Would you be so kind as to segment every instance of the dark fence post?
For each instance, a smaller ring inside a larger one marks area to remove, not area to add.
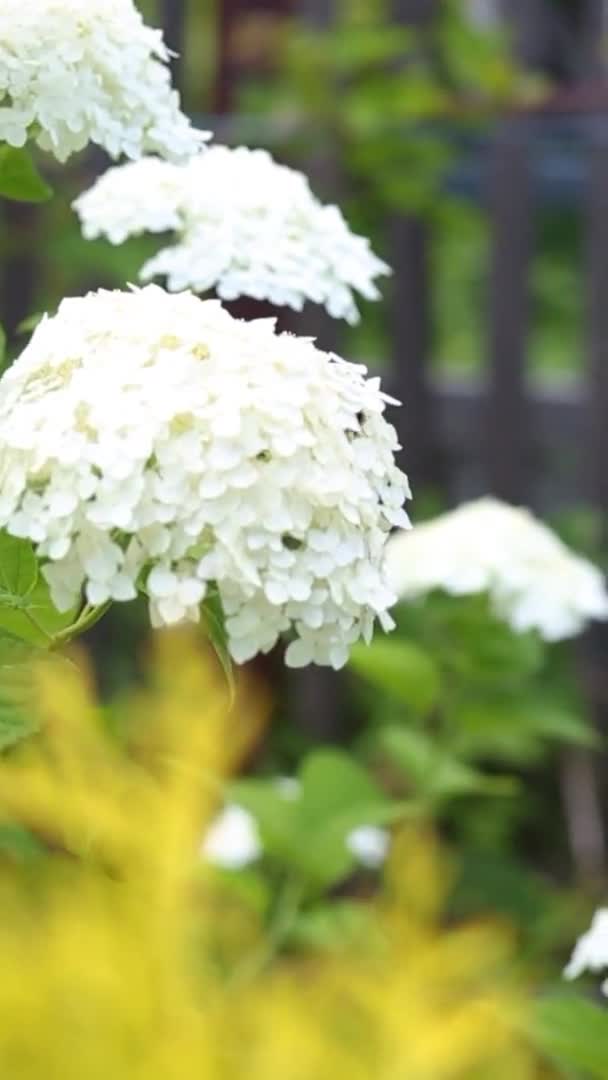
[[[608,540],[608,475],[606,466],[608,461],[608,127],[605,120],[598,118],[590,149],[586,231],[587,235],[587,311],[588,341],[585,473],[581,479],[581,495],[585,495],[600,514],[601,535],[604,543]],[[608,649],[608,626],[598,623],[588,632],[581,656],[581,667],[590,707],[597,727],[604,736],[608,730],[608,675],[606,669],[606,657]],[[600,798],[597,790],[599,778],[591,756],[579,751],[586,769],[585,787],[592,785],[597,807],[595,815],[601,822]],[[595,851],[595,870],[605,869],[606,854],[605,845]],[[606,795],[606,785],[602,784],[602,796]],[[582,801],[585,806],[589,800],[586,796]]]
[[[36,205],[2,200],[3,235],[5,255],[2,268],[2,297],[0,319],[10,342],[13,339],[18,326],[34,309],[39,268],[38,259],[39,246],[36,235],[40,220],[40,211]]]
[[[531,492],[531,438],[525,371],[528,328],[528,272],[531,253],[532,206],[527,125],[525,121],[506,121],[498,132],[491,154],[489,202],[492,243],[489,289],[489,365],[485,425],[485,438],[487,461],[487,480],[492,493],[511,501],[526,500]]]
[[[311,136],[311,151],[305,163],[305,170],[313,191],[322,201],[339,203],[343,187],[343,180],[338,148],[327,136],[327,130],[317,130]],[[294,331],[313,336],[320,347],[328,351],[338,352],[340,348],[341,328],[339,322],[331,318],[322,307],[308,304],[293,323]],[[304,24],[313,31],[324,32],[331,29],[335,19],[335,0],[300,0],[298,10]]]
[[[608,127],[605,120],[597,119],[598,129],[594,135],[590,152],[589,189],[587,207],[587,313],[588,327],[587,404],[588,412],[587,479],[584,485],[592,501],[605,516],[608,512]]]
[[[340,675],[328,668],[310,667],[289,673],[287,686],[289,711],[296,725],[314,739],[335,739],[344,731],[344,681]],[[340,164],[325,138],[321,143],[317,137],[305,167],[313,189],[320,198],[339,200],[338,192]],[[314,336],[320,348],[331,351],[339,347],[339,327],[323,309],[308,304],[302,314],[292,321],[294,331]],[[302,0],[297,9],[303,21],[313,30],[326,31],[332,26],[334,18],[334,0]]]
[[[393,269],[391,325],[391,387],[404,406],[395,418],[404,450],[403,457],[415,492],[428,485],[441,485],[443,477],[430,378],[431,349],[432,345],[431,284],[429,273],[429,226],[422,216],[406,212],[393,216],[389,223],[390,245],[388,260]],[[403,25],[422,28],[434,18],[438,9],[437,0],[394,0],[392,10],[395,21]]]
[[[172,59],[171,64],[173,75],[173,82],[177,89],[183,92],[183,78],[184,56],[186,29],[186,0],[161,0],[160,8],[161,22],[167,46],[176,54]]]

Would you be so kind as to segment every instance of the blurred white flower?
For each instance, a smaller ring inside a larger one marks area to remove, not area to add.
[[[168,64],[169,55],[160,31],[146,27],[132,0],[2,0],[0,7],[0,140],[20,148],[30,137],[62,162],[91,141],[101,146],[114,158],[123,154],[135,159],[144,153],[155,153],[181,161],[200,149],[202,134],[194,131],[179,107],[178,93],[172,89]]]
[[[257,859],[262,853],[262,846],[255,818],[243,808],[234,804],[229,804],[221,812],[208,829],[201,848],[201,854],[210,862],[219,867],[226,869],[241,869]]]
[[[351,232],[337,206],[323,206],[312,193],[305,175],[277,163],[266,151],[215,146],[180,167],[150,159],[110,169],[74,203],[87,239],[103,235],[116,244],[137,233],[173,230],[178,234],[178,243],[163,249],[144,265],[139,276],[144,280],[163,275],[171,291],[189,288],[201,293],[213,288],[222,299],[231,300],[244,295],[300,310],[306,300],[325,306],[331,316],[355,323],[359,318],[353,295],[354,291],[373,301],[380,296],[373,279],[390,269],[371,252],[368,240]]]
[[[384,862],[388,853],[390,842],[390,835],[385,829],[371,825],[362,825],[352,830],[347,836],[346,843],[348,849],[362,865],[370,869],[378,869]]]
[[[578,634],[590,620],[608,617],[608,596],[603,574],[587,560],[575,554],[546,526],[525,509],[515,508],[489,496],[462,506],[406,533],[395,535],[386,547],[386,572],[392,587],[401,599],[412,598],[438,588],[457,596],[487,591],[497,615],[518,632],[534,629],[548,642]]]
[[[229,804],[222,810],[209,827],[201,847],[201,854],[215,865],[229,869],[241,869],[262,856],[263,848],[255,816],[238,804]],[[370,869],[378,869],[385,861],[390,844],[390,835],[386,830],[370,825],[363,825],[350,830],[345,839],[346,847],[360,864]],[[279,792],[289,801],[297,800],[301,790],[300,782],[296,778],[280,777],[275,781]]]
[[[578,939],[569,962],[564,971],[565,978],[570,979],[578,978],[584,971],[597,972],[608,968],[608,908],[601,908],[594,914],[590,928],[587,932]],[[608,994],[608,978],[602,985],[603,992]]]
[[[386,609],[395,601],[382,572],[384,549],[391,526],[408,522],[402,504],[408,493],[407,477],[395,466],[396,432],[383,417],[386,401],[376,378],[366,379],[365,369],[319,351],[310,340],[275,333],[273,319],[244,322],[232,318],[217,301],[202,301],[188,292],[174,296],[155,286],[129,292],[100,292],[63,302],[56,317],[41,321],[25,351],[0,380],[0,527],[34,542],[56,606],[63,611],[78,602],[83,588],[89,604],[132,599],[141,586],[148,594],[153,625],[198,619],[200,603],[208,593],[220,593],[232,657],[240,663],[272,648],[284,631],[294,635],[285,657],[291,667],[317,662],[342,667],[354,640],[371,637],[376,616],[385,628],[393,625]]]

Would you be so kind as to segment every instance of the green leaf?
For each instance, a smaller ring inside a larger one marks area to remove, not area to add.
[[[233,665],[228,646],[228,637],[226,632],[224,615],[219,595],[215,594],[207,597],[201,607],[202,617],[206,631],[226,678],[231,699],[235,697],[235,685]]]
[[[20,602],[32,592],[38,579],[38,564],[30,541],[13,537],[4,531],[0,531],[0,604],[20,606]]]
[[[319,888],[327,888],[347,876],[355,868],[356,860],[345,842],[350,831],[362,824],[383,824],[395,819],[400,811],[372,779],[367,771],[346,753],[338,750],[319,750],[308,755],[300,771],[301,795],[296,804],[295,825],[296,829],[295,850],[298,867]]]
[[[31,333],[38,325],[44,317],[44,312],[35,312],[20,321],[16,328],[16,334],[22,334]]]
[[[396,698],[420,715],[425,715],[430,712],[437,702],[440,690],[440,678],[438,670],[429,654],[411,642],[397,639],[378,638],[369,646],[358,644],[351,649],[350,665],[360,675],[375,686]]]
[[[343,752],[335,750],[321,750],[312,753],[306,758],[299,775],[300,790],[293,795],[286,795],[275,780],[243,780],[229,785],[229,798],[247,809],[256,819],[265,852],[290,870],[295,877],[306,882],[310,891],[315,893],[340,881],[355,869],[356,858],[346,845],[346,837],[351,830],[362,824],[386,824],[403,815],[403,805],[390,800],[375,783],[364,769]]]
[[[30,863],[43,857],[45,853],[44,845],[39,841],[35,835],[20,825],[8,822],[0,824],[0,855],[9,857],[13,861],[23,864]]]
[[[541,1001],[534,1011],[530,1024],[532,1036],[541,1048],[559,1062],[585,1071],[585,1075],[600,1080],[605,1080],[608,1075],[608,1010],[578,996],[564,994]]]
[[[290,943],[310,949],[337,950],[359,945],[363,941],[370,944],[375,944],[375,938],[379,936],[369,905],[348,899],[346,900],[334,900],[313,906],[308,911],[300,913],[289,936]]]
[[[59,614],[52,602],[49,588],[44,578],[40,576],[34,588],[18,607],[0,606],[0,631],[5,630],[25,641],[43,648],[48,646],[52,637],[72,624],[76,614],[75,609]]]
[[[465,701],[455,707],[453,717],[457,733],[454,746],[466,757],[494,757],[517,764],[526,764],[542,757],[549,741],[560,741],[594,748],[600,742],[583,713],[558,701],[534,694],[519,700],[491,697]]]
[[[403,770],[417,792],[426,798],[439,801],[468,794],[483,793],[498,795],[511,795],[517,791],[517,783],[513,778],[489,776],[451,755],[434,740],[423,732],[390,724],[377,732],[377,746]]]
[[[366,824],[366,819],[362,816],[370,805],[387,802],[386,797],[367,771],[346,753],[338,750],[322,749],[309,754],[303,764],[299,777],[302,788],[299,803],[303,815],[314,826],[329,822],[338,815],[353,817],[353,824]]]
[[[253,779],[237,780],[228,786],[227,795],[229,799],[248,810],[256,819],[265,852],[288,864],[292,861],[291,856],[297,841],[297,799],[285,798],[275,780]]]
[[[37,203],[47,201],[53,194],[52,190],[39,174],[27,150],[4,145],[0,147],[0,195],[13,200]]]
[[[39,654],[38,650],[10,634],[0,631],[0,751],[7,749],[38,730],[38,724],[34,715],[32,705],[32,686],[30,664]]]

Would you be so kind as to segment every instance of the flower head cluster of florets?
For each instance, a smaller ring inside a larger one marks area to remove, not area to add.
[[[172,87],[168,65],[169,54],[160,31],[147,27],[131,0],[2,0],[0,7],[0,139],[20,148],[30,137],[62,162],[91,141],[103,147],[114,158],[124,155],[135,159],[147,152],[180,160],[198,151],[203,134],[195,131],[179,108],[179,96]]]
[[[389,267],[372,253],[368,239],[352,233],[337,206],[321,204],[313,194],[305,175],[275,162],[267,151],[214,146],[179,167],[151,158],[111,169],[74,202],[87,238],[105,236],[115,244],[142,232],[176,231],[179,242],[163,249],[142,267],[141,280],[163,276],[172,292],[187,288],[201,293],[213,288],[222,299],[231,300],[244,295],[300,310],[306,300],[325,306],[330,315],[354,323],[359,319],[354,292],[374,301],[380,297],[374,279],[389,272]]]
[[[318,350],[310,340],[275,333],[273,320],[242,322],[231,317],[217,301],[203,301],[188,293],[171,295],[155,285],[133,292],[101,292],[63,302],[57,315],[40,323],[28,347],[0,381],[0,527],[34,542],[57,608],[68,609],[84,592],[90,604],[131,599],[140,588],[147,593],[154,625],[198,618],[200,602],[213,591],[220,594],[232,656],[240,662],[271,648],[284,631],[293,634],[286,661],[295,666],[313,662],[342,666],[355,639],[371,636],[375,616],[388,626],[387,609],[394,599],[381,570],[390,527],[408,523],[402,505],[409,492],[405,475],[395,466],[396,432],[383,416],[386,400],[376,378],[366,379],[364,369]]]
[[[437,589],[459,596],[487,592],[497,616],[505,621],[517,632],[536,630],[545,640],[553,641],[576,635],[593,619],[608,618],[608,594],[603,573],[589,561],[570,550],[551,529],[526,509],[511,506],[492,497],[484,497],[459,507],[392,539],[387,548],[387,572],[393,588],[403,600],[420,596]]]

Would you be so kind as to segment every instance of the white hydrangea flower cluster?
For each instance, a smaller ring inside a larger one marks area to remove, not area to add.
[[[408,523],[402,504],[409,493],[406,476],[395,466],[396,432],[383,416],[387,399],[362,368],[319,351],[310,340],[275,333],[273,319],[244,322],[232,318],[217,301],[203,301],[189,293],[172,296],[156,285],[130,292],[101,292],[63,301],[56,316],[39,324],[26,350],[0,380],[0,526],[35,543],[56,606],[64,611],[78,601],[83,587],[89,604],[131,599],[141,585],[148,595],[154,625],[198,619],[199,605],[212,588],[220,593],[233,658],[240,663],[272,647],[283,632],[295,633],[285,658],[292,667],[315,663],[343,666],[353,641],[371,636],[376,615],[386,628],[393,623],[386,609],[395,601],[381,570],[390,527]]]
[[[352,234],[336,205],[323,206],[314,196],[305,175],[278,163],[265,151],[215,146],[180,167],[149,159],[110,169],[74,203],[87,239],[104,236],[117,245],[130,236],[145,232],[176,231],[179,242],[163,249],[144,265],[139,275],[143,281],[162,275],[173,292],[188,288],[200,293],[214,288],[222,299],[231,300],[244,295],[300,310],[306,300],[325,306],[331,316],[355,323],[359,317],[352,293],[356,292],[373,301],[380,295],[373,279],[389,272],[388,266],[374,255],[366,238]]]
[[[564,977],[571,980],[578,977],[586,971],[596,973],[608,968],[608,908],[602,908],[597,910],[593,917],[589,930],[578,939],[570,960],[564,971]],[[604,979],[602,986],[603,993],[608,994],[608,979]]]
[[[237,803],[232,803],[225,806],[208,828],[201,847],[201,855],[212,864],[224,869],[235,870],[241,869],[253,863],[263,855],[263,846],[256,817]],[[346,848],[363,867],[372,870],[379,869],[387,857],[390,845],[390,835],[387,830],[373,825],[361,825],[350,830],[345,839]],[[295,785],[293,793],[285,796],[292,799],[299,794],[299,782],[291,778],[280,778],[279,783]]]
[[[393,537],[387,546],[386,561],[387,574],[392,586],[401,598],[412,598],[437,588],[459,596],[487,591],[497,615],[518,632],[534,629],[546,640],[553,641],[577,635],[591,619],[608,618],[608,595],[603,574],[587,560],[571,552],[555,533],[526,510],[510,506],[490,496],[466,504],[429,522],[416,527],[412,532]]]
[[[168,64],[169,54],[160,32],[145,25],[132,0],[2,0],[0,7],[0,139],[15,147],[22,147],[30,137],[62,162],[91,141],[101,146],[115,159],[123,154],[134,159],[151,152],[180,161],[197,152],[205,135],[194,130],[179,106],[179,95],[172,88]]]

